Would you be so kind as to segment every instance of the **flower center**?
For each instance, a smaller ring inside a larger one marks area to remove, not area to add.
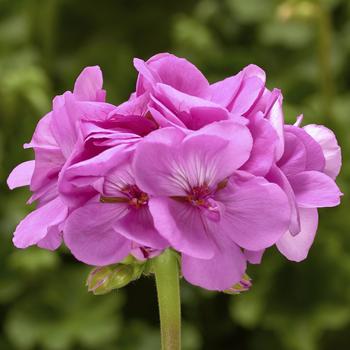
[[[201,186],[197,186],[192,188],[191,192],[187,195],[186,199],[193,205],[196,206],[202,206],[206,207],[208,204],[208,200],[210,196],[211,192],[208,186],[207,185],[203,185]]]
[[[120,191],[127,197],[107,197],[101,196],[101,197],[100,201],[104,203],[127,203],[134,208],[138,209],[145,205],[149,204],[148,203],[149,198],[147,194],[139,189],[136,185],[127,185]]]
[[[220,218],[220,212],[219,207],[215,200],[212,199],[212,192],[208,186],[209,185],[203,185],[201,186],[197,186],[192,188],[191,192],[187,195],[186,200],[194,206],[201,210],[203,214],[213,221],[218,221]]]
[[[133,206],[135,208],[139,208],[143,206],[148,204],[148,200],[149,198],[147,194],[139,189],[136,185],[128,185],[121,191],[124,193],[129,197],[129,205]]]

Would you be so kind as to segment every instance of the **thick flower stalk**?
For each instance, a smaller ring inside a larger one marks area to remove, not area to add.
[[[281,90],[265,88],[265,71],[254,65],[249,65],[237,74],[210,85],[202,73],[187,60],[166,53],[156,55],[146,62],[135,58],[134,63],[138,76],[135,91],[128,100],[117,106],[105,102],[106,94],[102,87],[102,73],[98,67],[86,67],[76,81],[73,92],[66,92],[53,100],[52,110],[40,120],[30,143],[24,146],[34,148],[35,159],[18,165],[7,179],[10,188],[29,185],[33,194],[28,203],[37,202],[37,209],[24,218],[15,230],[13,241],[17,248],[26,248],[32,245],[54,250],[64,243],[78,260],[94,267],[87,281],[88,289],[95,294],[104,294],[138,279],[142,274],[155,275],[160,311],[163,350],[180,349],[180,302],[179,281],[180,275],[189,283],[209,290],[238,294],[249,289],[253,283],[246,273],[249,263],[260,263],[265,250],[274,245],[289,260],[300,261],[306,258],[315,238],[318,222],[317,208],[339,205],[341,193],[335,182],[341,166],[340,148],[332,131],[323,126],[311,124],[302,127],[303,116],[299,116],[293,126],[284,123]]]

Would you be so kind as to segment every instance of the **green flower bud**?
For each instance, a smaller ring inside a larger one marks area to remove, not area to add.
[[[88,291],[91,292],[96,295],[100,295],[108,293],[111,290],[108,285],[109,284],[109,280],[112,273],[112,268],[108,266],[104,266],[106,267],[97,267],[92,270],[89,275],[86,282],[86,286],[88,287]]]
[[[94,268],[90,273],[87,280],[88,291],[92,292],[95,295],[101,295],[106,294],[115,289],[121,288],[125,286],[131,282],[141,277],[142,273],[144,272],[145,264],[141,264],[135,260],[133,264],[129,258],[126,264],[122,263],[114,265]]]
[[[108,284],[111,290],[113,289],[117,289],[121,288],[125,286],[135,279],[134,276],[134,267],[135,266],[131,265],[118,264],[116,268],[113,271],[110,277],[109,282]]]

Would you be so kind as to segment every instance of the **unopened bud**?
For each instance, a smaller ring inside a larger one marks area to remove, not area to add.
[[[236,295],[249,290],[252,285],[252,279],[246,274],[244,274],[240,282],[237,283],[230,288],[224,291],[224,293],[234,295]]]
[[[88,287],[88,292],[92,292],[96,295],[107,294],[110,290],[108,286],[110,277],[112,273],[112,268],[108,266],[104,266],[106,267],[97,267],[92,270],[89,275],[86,282],[86,286]]]
[[[144,270],[144,266],[140,264],[130,264],[126,265],[121,263],[116,265],[101,267],[94,268],[90,273],[88,277],[87,282],[88,290],[94,294],[97,295],[107,294],[114,289],[118,289],[124,287],[132,281],[140,278]]]

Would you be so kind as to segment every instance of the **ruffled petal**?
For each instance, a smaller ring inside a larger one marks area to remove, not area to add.
[[[66,205],[58,197],[32,212],[19,223],[14,234],[13,243],[18,248],[26,248],[32,245],[36,244],[44,238],[45,238],[51,228],[60,224],[66,219],[68,212]]]
[[[310,170],[323,171],[325,167],[325,158],[323,154],[321,146],[303,129],[292,125],[285,125],[284,130],[286,132],[294,134],[304,145],[306,150],[306,166],[305,170]]]
[[[101,70],[99,66],[85,67],[76,80],[73,93],[77,98],[78,100],[87,101],[104,101],[104,95],[102,91],[103,79]]]
[[[56,96],[53,101],[53,109],[52,120],[50,125],[51,131],[65,158],[68,159],[73,150],[75,144],[78,138],[78,132],[76,128],[76,123],[79,119],[81,115],[71,115],[69,110],[67,107],[68,102],[74,103],[74,97],[71,92],[67,92],[60,96]]]
[[[284,116],[282,108],[283,97],[281,91],[277,89],[273,89],[271,93],[267,94],[269,95],[265,111],[265,117],[271,124],[275,130],[278,136],[278,141],[276,147],[276,160],[279,160],[283,154],[284,150]]]
[[[209,123],[221,120],[226,120],[230,118],[229,112],[223,107],[208,100],[197,97],[181,92],[170,86],[158,83],[155,88],[153,102],[157,107],[157,101],[159,101],[189,129],[196,130]],[[157,110],[161,112],[162,106],[158,106]],[[168,112],[165,117],[169,114]]]
[[[77,100],[72,93],[67,92],[60,96],[56,96],[53,102],[53,108],[52,121],[50,125],[52,134],[67,160],[72,153],[80,134],[80,129],[77,125],[78,122],[82,120],[88,120],[103,121],[107,120],[108,116],[115,107],[109,104],[100,102],[80,101]]]
[[[244,250],[244,254],[247,260],[250,264],[260,264],[262,260],[263,255],[265,251],[265,250],[252,251],[250,250]]]
[[[168,240],[172,247],[181,252],[193,257],[202,258],[211,258],[214,254],[215,246],[207,227],[206,227],[199,210],[193,207],[188,203],[178,201],[174,199],[159,197],[149,199],[149,204],[150,210],[154,219],[155,226],[158,231],[164,238]]]
[[[284,152],[277,164],[278,166],[283,172],[287,176],[293,176],[296,174],[305,170],[307,165],[307,151],[305,147],[303,142],[295,135],[286,131],[284,138],[285,138],[285,145]]]
[[[36,161],[32,160],[31,161],[27,161],[20,164],[15,167],[10,174],[7,180],[8,187],[12,190],[13,189],[19,187],[26,186],[30,185],[35,166],[35,162]]]
[[[162,83],[170,86],[182,92],[195,96],[205,97],[208,95],[209,83],[201,72],[191,63],[185,59],[177,57],[171,54],[163,53],[152,57],[146,63],[139,59],[135,59],[134,62],[135,68],[139,71],[139,75],[137,83],[137,95],[143,94],[146,91],[151,89],[154,83]]]
[[[291,210],[291,217],[289,229],[292,235],[297,235],[300,231],[300,221],[299,212],[294,193],[292,188],[288,180],[282,171],[278,167],[274,166],[270,170],[266,177],[268,181],[275,183],[281,187],[285,193],[287,195]]]
[[[185,279],[192,284],[210,290],[222,291],[230,288],[235,284],[239,282],[245,272],[246,266],[246,260],[242,252],[238,246],[227,239],[221,241],[221,244],[213,258],[209,259],[199,259],[182,253],[182,272]]]
[[[231,177],[225,188],[217,192],[215,199],[223,204],[225,208],[220,223],[220,228],[237,244],[241,247],[250,250],[259,250],[264,249],[276,243],[289,227],[290,221],[290,208],[287,197],[282,189],[275,184],[269,183],[263,178],[255,177],[243,172],[238,172]]]
[[[252,137],[247,127],[231,121],[223,121],[211,124],[197,131],[186,136],[182,144],[181,151],[182,164],[181,168],[184,169],[184,173],[192,187],[204,184],[210,186],[214,186],[219,182],[225,179],[244,164],[249,158],[252,147]]]
[[[295,175],[288,179],[291,185],[295,194],[296,200],[298,206],[306,208],[329,207],[337,206],[340,202],[340,197],[342,194],[333,179],[322,173],[315,171],[306,171]]]
[[[51,124],[53,116],[53,112],[50,112],[40,119],[37,125],[31,141],[28,143],[24,144],[24,148],[43,148],[48,149],[52,148],[57,149],[58,145],[51,131]]]
[[[250,155],[249,160],[240,168],[257,176],[265,176],[268,172],[272,165],[275,159],[275,155],[276,143],[278,141],[278,137],[275,130],[267,120],[262,118],[257,115],[254,119],[252,119],[249,125],[249,129],[252,135],[253,139],[253,146]]]
[[[247,128],[240,124],[229,121],[224,121],[209,125],[189,135],[180,142],[179,131],[176,132],[170,128],[166,131],[160,131],[160,135],[168,133],[169,137],[164,142],[149,138],[140,143],[135,153],[135,172],[137,183],[147,192],[154,195],[167,196],[174,196],[185,195],[193,187],[205,184],[214,187],[221,181],[228,177],[248,159],[252,145],[252,138]],[[171,136],[176,141],[170,141]]]
[[[107,175],[113,168],[124,166],[128,160],[131,162],[130,157],[130,152],[122,145],[108,149],[94,157],[73,164],[65,169],[61,174],[59,181],[59,189],[62,195],[64,195],[65,199],[74,206],[84,201],[86,195],[90,195],[91,191],[95,193],[94,189],[91,186],[102,177]]]
[[[335,134],[329,129],[321,125],[310,124],[312,125],[307,125],[303,128],[312,138],[318,142],[322,149],[325,159],[325,164],[324,173],[331,177],[332,179],[336,178],[340,171],[341,166],[342,162],[341,155],[341,149],[337,141]]]
[[[123,204],[89,203],[73,212],[69,217],[64,228],[64,239],[65,243],[75,257],[79,260],[87,264],[98,266],[102,266],[116,263],[120,261],[128,255],[131,249],[131,242],[113,229],[113,223],[127,213],[127,206]]]
[[[211,96],[210,100],[226,108],[230,105],[238,93],[241,86],[244,75],[242,71],[237,74],[231,77],[227,78],[223,80],[210,85],[210,90]]]
[[[318,223],[318,216],[317,209],[311,209],[299,208],[300,215],[301,221],[301,229],[300,233],[296,236],[292,236],[290,232],[288,231],[284,234],[276,244],[279,251],[288,259],[294,261],[299,262],[303,260],[307,257],[309,250],[314,240],[317,229]]]
[[[46,249],[53,251],[59,248],[61,244],[63,239],[61,230],[60,229],[59,225],[57,226],[52,227],[48,230],[48,234],[41,240],[36,244],[41,248]]]
[[[265,74],[263,70],[259,67],[254,65],[249,65],[242,70],[244,77],[238,92],[233,100],[228,107],[229,110],[235,113],[239,114],[244,115],[250,111],[253,108],[255,103],[264,91],[265,83]]]
[[[125,237],[142,245],[147,247],[151,247],[155,249],[165,249],[168,245],[167,241],[161,236],[155,228],[153,218],[148,208],[143,208],[135,209],[131,208],[128,214],[119,220],[116,221],[113,226],[114,230]]]

